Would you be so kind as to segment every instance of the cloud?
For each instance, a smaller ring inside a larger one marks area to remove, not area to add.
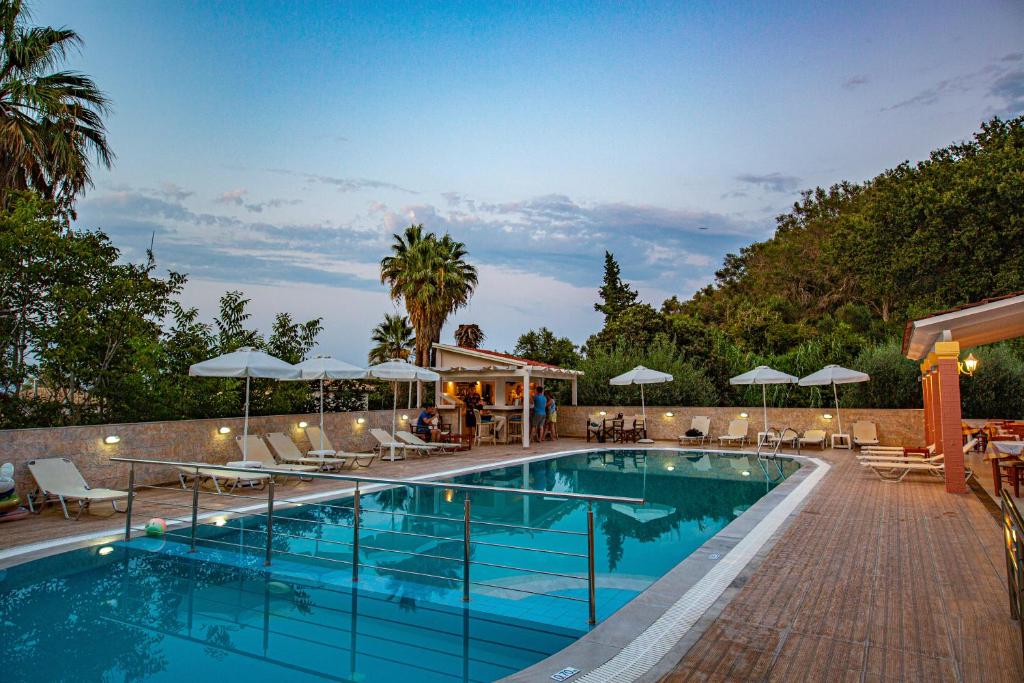
[[[277,168],[267,170],[273,173],[302,178],[311,183],[319,183],[334,187],[340,192],[353,192],[365,190],[392,190],[412,194],[417,194],[417,192],[389,182],[356,177],[336,177]]]
[[[1001,100],[1001,112],[1007,116],[1016,116],[1024,111],[1024,69],[1018,69],[1005,74],[994,81],[989,91],[991,96]]]
[[[243,203],[243,197],[247,194],[247,190],[243,188],[240,188],[224,192],[215,199],[215,203],[226,204],[231,204],[241,206]]]
[[[260,203],[248,203],[244,204],[245,208],[251,212],[258,213],[262,212],[265,208],[276,208],[286,206],[291,206],[301,204],[303,200],[297,199],[274,198]]]
[[[781,193],[788,193],[796,191],[801,181],[799,177],[786,175],[776,172],[765,174],[744,174],[738,175],[735,179],[741,182],[753,185],[758,186],[767,191]]]
[[[858,74],[860,75],[853,75],[843,82],[842,87],[848,90],[852,90],[867,84],[870,81],[866,75]]]
[[[181,202],[194,194],[194,192],[185,190],[173,182],[162,182],[155,192],[166,199],[177,202]]]

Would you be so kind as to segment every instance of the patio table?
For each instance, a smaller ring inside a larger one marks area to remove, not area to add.
[[[1020,484],[1024,463],[1021,458],[1024,453],[1024,441],[990,441],[988,447],[988,453],[984,459],[992,463],[995,494],[999,494],[1001,483],[1000,467],[1006,467],[1010,468],[1011,478],[1015,497],[1020,497]]]

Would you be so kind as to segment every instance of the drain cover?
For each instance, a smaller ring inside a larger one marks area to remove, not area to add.
[[[549,677],[556,681],[564,681],[568,679],[576,674],[580,672],[580,670],[576,668],[571,667],[567,667]]]
[[[721,554],[717,553],[712,553],[709,555],[709,559],[713,560],[717,560],[721,559]]]

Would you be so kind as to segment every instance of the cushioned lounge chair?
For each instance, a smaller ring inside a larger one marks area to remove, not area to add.
[[[459,444],[440,442],[428,442],[409,431],[396,431],[396,437],[405,443],[414,446],[424,446],[430,448],[433,452],[446,453],[452,452],[458,448]]]
[[[861,460],[861,465],[869,468],[884,481],[893,483],[901,481],[912,472],[924,472],[943,478],[945,473],[945,466],[943,453],[926,458],[907,458],[888,460]],[[962,449],[965,454],[974,447],[974,440],[967,443]],[[965,468],[965,478],[970,479],[973,475],[971,468]]]
[[[806,430],[799,439],[799,443],[801,447],[815,445],[822,449],[825,449],[826,434],[825,430]]]
[[[859,421],[853,423],[851,431],[854,445],[862,448],[866,446],[875,446],[879,445],[879,441],[875,424],[869,421]]]
[[[719,436],[720,443],[738,443],[742,446],[748,438],[749,426],[749,422],[747,419],[739,418],[730,421],[727,433]]]
[[[415,446],[397,439],[393,439],[390,434],[379,428],[369,430],[371,434],[378,442],[377,449],[382,460],[386,459],[390,461],[401,459],[405,459],[405,454],[410,450],[424,456],[429,455],[430,451],[432,450],[430,446]]]
[[[685,434],[678,436],[680,445],[691,443],[699,443],[702,447],[710,437],[710,418],[706,416],[694,416],[691,420],[690,431],[696,430],[700,432],[700,436],[689,436]]]
[[[310,454],[303,455],[292,439],[286,433],[270,433],[265,436],[267,442],[279,460],[285,462],[313,466],[325,471],[333,469],[342,469],[348,462],[350,455],[346,454],[339,456],[334,449],[329,449],[333,456]]]
[[[261,489],[265,486],[271,475],[259,472],[259,468],[251,468],[251,472],[242,472],[209,468],[197,463],[197,466],[177,466],[179,481],[183,489],[190,488],[188,483],[191,478],[194,484],[197,477],[202,485],[204,479],[212,483],[217,493],[222,493],[221,484],[230,485],[229,492],[241,486],[257,487]]]
[[[54,500],[59,501],[66,519],[71,519],[67,506],[69,500],[78,502],[78,512],[73,519],[78,520],[83,512],[96,502],[110,502],[115,512],[125,512],[117,507],[117,501],[127,499],[129,492],[102,488],[91,488],[84,479],[74,463],[66,458],[48,458],[28,461],[27,466],[38,488],[27,496],[30,511],[35,513],[40,512],[45,504]]]
[[[260,463],[261,467],[296,473],[301,477],[301,473],[314,472],[320,470],[317,465],[310,464],[278,463],[262,438],[257,435],[249,435],[245,437],[234,437],[240,452],[245,455],[246,451],[243,447],[243,438],[247,445],[247,459],[252,462]]]

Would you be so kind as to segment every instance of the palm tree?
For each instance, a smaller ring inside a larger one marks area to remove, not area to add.
[[[458,326],[455,332],[455,339],[458,346],[467,348],[478,349],[486,337],[479,325],[475,324],[464,324]]]
[[[21,0],[0,0],[0,206],[6,205],[11,191],[33,190],[56,202],[59,208],[70,211],[75,196],[91,183],[92,159],[109,169],[114,156],[108,144],[102,115],[108,111],[108,100],[89,76],[74,71],[54,71],[82,41],[72,29],[28,26],[29,13]]]
[[[391,298],[396,301],[403,300],[411,322],[416,332],[416,363],[422,367],[430,364],[431,344],[440,340],[440,332],[449,315],[468,303],[478,281],[476,268],[465,260],[467,253],[464,244],[453,239],[447,234],[440,238],[432,233],[424,233],[423,225],[410,225],[402,235],[393,235],[392,254],[381,260],[381,282],[388,285]]]
[[[407,317],[397,314],[385,314],[383,321],[374,328],[371,335],[371,340],[375,345],[368,354],[368,363],[373,364],[381,363],[393,359],[408,359],[415,344],[414,331]]]

